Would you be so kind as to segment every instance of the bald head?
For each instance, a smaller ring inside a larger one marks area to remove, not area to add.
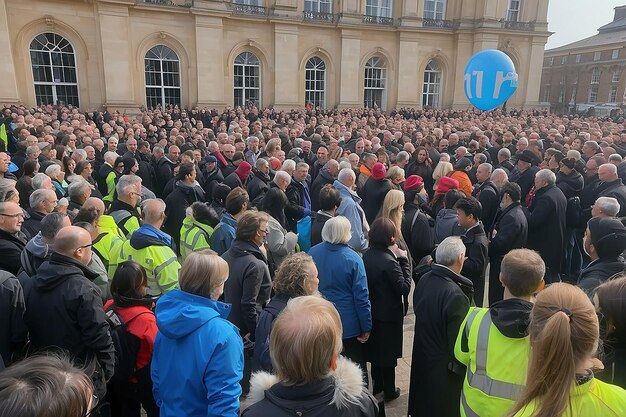
[[[102,200],[98,198],[94,197],[89,197],[85,202],[82,207],[86,209],[95,208],[101,216],[105,211],[105,206]]]
[[[149,199],[144,202],[142,206],[142,210],[144,217],[144,223],[149,224],[158,229],[161,227],[164,221],[165,217],[164,213],[166,206],[162,199]]]
[[[60,254],[74,259],[86,265],[91,261],[91,236],[87,231],[79,227],[74,226],[70,226],[60,229],[55,237],[55,251]]]

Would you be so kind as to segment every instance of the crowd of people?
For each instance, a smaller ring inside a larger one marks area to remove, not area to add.
[[[386,113],[376,109],[278,111],[247,106],[223,110],[155,108],[133,117],[120,113],[49,105],[36,108],[3,107],[0,130],[0,369],[0,415],[79,417],[86,416],[140,417],[143,409],[147,416],[377,416],[402,394],[396,383],[396,366],[403,353],[404,319],[412,308],[415,321],[407,415],[417,416],[625,416],[626,410],[626,127],[622,117],[599,119],[527,111],[495,112],[401,109]]]

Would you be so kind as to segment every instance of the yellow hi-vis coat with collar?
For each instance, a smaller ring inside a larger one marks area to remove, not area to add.
[[[197,221],[191,217],[187,216],[184,220],[180,232],[180,244],[181,262],[183,262],[190,253],[195,251],[199,251],[210,248],[210,239],[214,229],[209,225]]]
[[[100,235],[93,241],[93,249],[101,259],[105,267],[108,271],[112,259],[115,264],[119,255],[119,251],[126,238],[123,233],[118,227],[113,217],[106,215],[100,215],[98,228],[99,226]]]
[[[513,406],[519,397],[525,384],[530,350],[528,337],[514,338],[504,336],[492,322],[489,308],[474,308],[470,309],[460,329],[455,346],[455,358],[468,367],[461,394],[460,409],[462,417],[500,417],[506,414]]]
[[[137,249],[131,244],[134,238],[129,239],[122,244],[115,264],[110,264],[109,271],[109,276],[113,276],[118,264],[128,260],[132,260],[143,266],[146,272],[148,280],[148,294],[152,296],[159,296],[164,294],[169,291],[178,287],[178,277],[181,266],[174,251],[169,246],[154,244]]]

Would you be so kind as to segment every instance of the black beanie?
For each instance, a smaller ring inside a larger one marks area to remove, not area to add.
[[[600,258],[615,258],[621,254],[626,248],[626,227],[618,219],[612,218],[603,218],[597,217],[589,220],[588,225],[591,241],[595,248],[597,253]]]

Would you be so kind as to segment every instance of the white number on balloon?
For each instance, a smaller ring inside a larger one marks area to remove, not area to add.
[[[476,98],[482,98],[483,71],[472,71],[472,75],[468,73],[464,74],[464,78],[466,94],[469,99],[473,98],[471,86],[471,79],[474,75],[476,78]],[[496,78],[493,93],[493,99],[499,99],[500,91],[502,84],[506,81],[511,81],[513,86],[517,86],[518,77],[518,73],[508,72],[505,77],[503,71],[496,71]]]

